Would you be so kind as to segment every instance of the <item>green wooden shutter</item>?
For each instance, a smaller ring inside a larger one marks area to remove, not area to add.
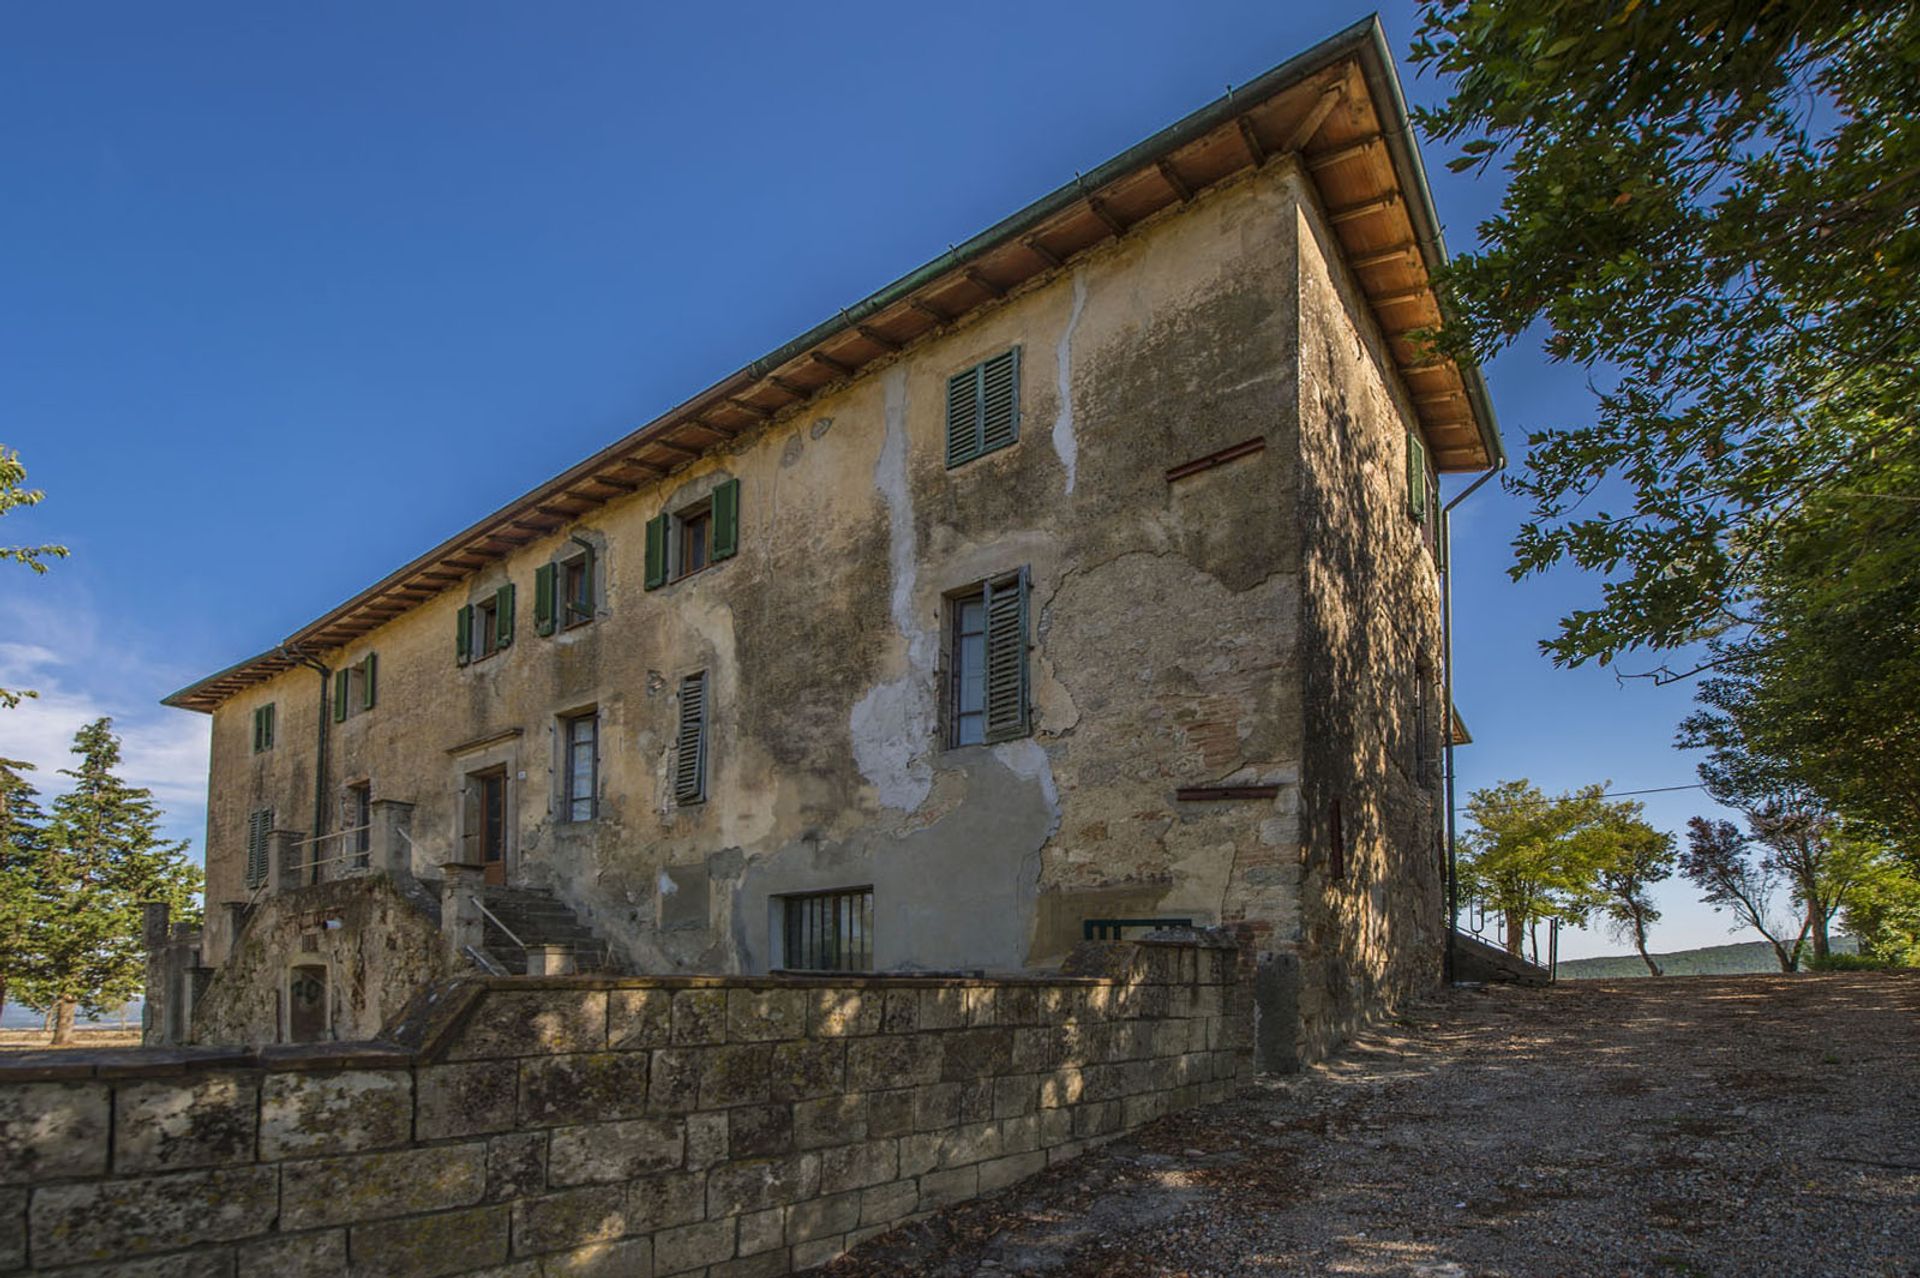
[[[473,607],[469,605],[460,607],[456,616],[456,663],[463,666],[470,662],[473,615]]]
[[[557,565],[550,563],[537,567],[535,581],[535,615],[536,633],[542,636],[552,635],[556,626],[556,587]]]
[[[679,712],[674,771],[674,796],[677,803],[696,803],[704,800],[707,750],[707,675],[703,672],[683,678],[680,689]]]
[[[515,586],[510,581],[496,590],[496,647],[503,648],[510,646],[513,640],[514,622]]]
[[[663,512],[646,524],[644,589],[653,590],[666,583],[666,547],[669,516]]]
[[[376,703],[377,654],[370,653],[361,661],[362,679],[361,709],[370,711]]]
[[[1028,733],[1027,574],[1025,570],[987,583],[983,592],[986,617],[985,655],[986,667],[985,712],[985,740],[990,743],[1023,737]]]
[[[252,722],[253,730],[252,750],[255,754],[261,752],[264,748],[262,736],[263,730],[263,707],[254,709]]]
[[[947,431],[946,466],[952,468],[978,457],[982,450],[980,436],[981,380],[982,366],[978,365],[950,377],[947,390]]]
[[[276,703],[271,703],[257,711],[261,719],[261,726],[259,733],[261,740],[260,749],[269,750],[274,746],[275,731]]]
[[[1019,348],[1015,347],[983,363],[981,369],[980,452],[985,453],[1012,445],[1018,439],[1018,384]]]
[[[341,722],[347,717],[349,706],[349,684],[350,672],[346,669],[335,671],[333,706],[333,718],[335,722]]]
[[[586,584],[587,610],[584,619],[591,620],[594,615],[595,604],[598,597],[597,584],[597,556],[595,550],[589,545],[582,548],[583,570]]]
[[[739,500],[740,481],[736,477],[719,485],[712,494],[713,526],[711,560],[716,562],[733,556],[737,553],[740,505]]]
[[[1427,455],[1425,446],[1416,430],[1408,429],[1407,434],[1407,496],[1409,513],[1417,521],[1424,522],[1427,515]]]
[[[248,887],[256,887],[266,880],[268,868],[268,836],[272,826],[272,809],[263,809],[250,812],[247,827],[246,844],[246,883]]]

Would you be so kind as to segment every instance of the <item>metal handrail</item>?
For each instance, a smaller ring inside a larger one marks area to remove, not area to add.
[[[519,938],[496,916],[486,907],[480,897],[476,894],[469,894],[469,898],[484,917],[491,922],[517,947],[524,951],[528,949],[525,943]]]

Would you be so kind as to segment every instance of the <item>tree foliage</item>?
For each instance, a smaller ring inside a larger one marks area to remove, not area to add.
[[[1650,825],[1644,818],[1644,805],[1625,799],[1604,805],[1591,837],[1598,844],[1594,890],[1595,905],[1616,938],[1632,944],[1653,977],[1663,975],[1648,949],[1649,931],[1662,915],[1651,896],[1652,887],[1672,876],[1677,855],[1673,836]]]
[[[55,1042],[66,1041],[77,1013],[98,1014],[120,1006],[140,992],[144,978],[143,907],[146,902],[166,901],[177,918],[193,918],[201,871],[186,858],[186,843],[164,840],[159,833],[160,814],[148,790],[129,786],[117,776],[121,745],[104,718],[84,726],[75,736],[76,766],[61,772],[73,782],[70,790],[54,799],[44,824],[23,823],[12,847],[27,846],[23,938],[10,963],[11,988],[25,1004],[54,1014]]]
[[[33,507],[44,499],[44,492],[25,487],[26,470],[17,453],[0,444],[0,518],[17,508]],[[47,570],[46,559],[66,557],[69,552],[65,546],[47,544],[38,546],[0,545],[0,562],[12,562],[24,565],[37,574],[44,574]],[[23,698],[33,696],[32,691],[0,689],[0,708],[13,709]]]
[[[1505,948],[1518,956],[1526,932],[1537,922],[1552,919],[1579,921],[1593,905],[1593,888],[1601,847],[1588,836],[1601,812],[1603,786],[1597,785],[1552,797],[1523,778],[1472,792],[1463,810],[1472,827],[1461,840],[1465,852],[1458,865],[1463,890],[1503,917]]]
[[[1595,421],[1547,425],[1530,433],[1525,468],[1510,482],[1533,506],[1516,542],[1516,577],[1568,561],[1605,576],[1598,603],[1569,614],[1545,647],[1559,663],[1606,662],[1633,648],[1672,649],[1755,626],[1754,598],[1787,523],[1819,495],[1889,486],[1888,468],[1912,450],[1920,397],[1920,53],[1920,6],[1852,0],[1797,4],[1704,0],[1688,3],[1539,4],[1532,0],[1428,0],[1413,59],[1453,78],[1449,101],[1416,115],[1428,134],[1460,145],[1456,169],[1503,164],[1511,178],[1500,211],[1442,281],[1463,319],[1436,340],[1460,358],[1486,358],[1544,322],[1549,357],[1589,369],[1597,391]]]

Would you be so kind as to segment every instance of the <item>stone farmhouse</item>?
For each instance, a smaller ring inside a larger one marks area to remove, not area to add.
[[[1456,723],[1447,690],[1446,543],[1436,475],[1496,467],[1502,447],[1479,373],[1431,355],[1418,336],[1442,318],[1429,276],[1446,254],[1390,54],[1371,20],[1264,74],[837,314],[466,528],[267,649],[166,698],[213,717],[205,930],[190,934],[152,918],[151,1042],[245,1045],[372,1038],[428,983],[464,973],[742,975],[794,972],[1047,975],[1083,940],[1176,925],[1228,930],[1256,992],[1258,1065],[1281,1070],[1325,1053],[1363,1019],[1440,980],[1446,932],[1443,754]]]

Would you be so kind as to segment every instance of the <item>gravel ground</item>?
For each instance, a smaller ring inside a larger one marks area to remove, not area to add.
[[[1433,1275],[1920,1275],[1920,973],[1575,982],[1544,990],[1456,989],[1349,1047],[1338,1059],[1303,1075],[1264,1081],[1232,1102],[1169,1118],[989,1198],[962,1205],[874,1239],[819,1272],[837,1278],[889,1275]]]

